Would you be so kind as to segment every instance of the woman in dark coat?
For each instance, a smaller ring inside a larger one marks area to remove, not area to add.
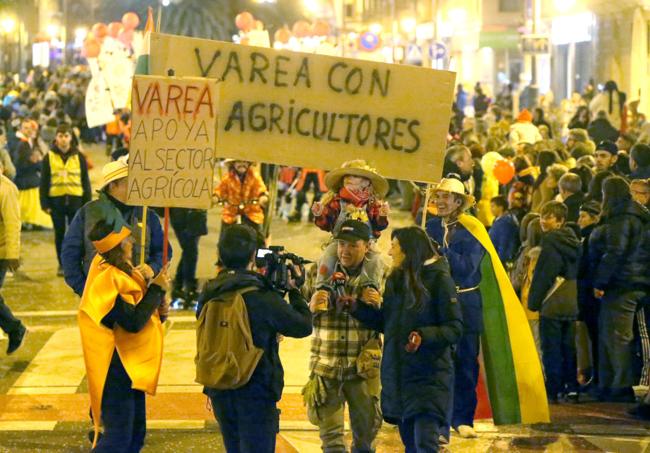
[[[408,227],[393,231],[391,253],[393,260],[393,269],[388,279],[381,309],[358,302],[351,314],[367,326],[384,334],[385,342],[381,367],[382,390],[381,395],[381,405],[384,419],[389,423],[398,425],[406,453],[438,452],[440,427],[445,424],[446,416],[451,400],[453,376],[452,347],[460,338],[462,333],[462,317],[454,285],[446,260],[439,256],[424,230],[417,227]]]

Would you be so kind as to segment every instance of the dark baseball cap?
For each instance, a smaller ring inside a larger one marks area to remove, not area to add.
[[[618,148],[616,144],[610,141],[605,140],[607,141],[602,141],[597,145],[596,150],[596,151],[600,151],[599,150],[608,152],[613,155],[616,156],[618,155]]]
[[[357,220],[346,220],[341,226],[336,234],[335,239],[353,242],[360,240],[369,241],[371,236],[371,232],[370,228],[367,224]]]

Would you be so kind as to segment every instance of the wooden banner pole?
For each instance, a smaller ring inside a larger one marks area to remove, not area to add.
[[[147,221],[148,207],[143,205],[142,221],[141,228],[141,235],[140,260],[139,264],[141,265],[145,264],[146,242]]]
[[[432,184],[427,184],[426,189],[424,204],[421,220],[421,228],[425,229],[427,217],[428,207],[430,200],[430,196]]]

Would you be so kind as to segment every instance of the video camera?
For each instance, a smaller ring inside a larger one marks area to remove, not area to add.
[[[256,266],[260,269],[265,269],[264,274],[272,284],[274,289],[281,292],[285,292],[289,290],[289,280],[293,278],[297,287],[301,287],[305,282],[305,270],[304,265],[312,262],[292,253],[284,252],[284,246],[270,246],[269,248],[263,249],[258,249],[256,260]],[[296,275],[292,266],[298,266],[300,270],[300,275]]]

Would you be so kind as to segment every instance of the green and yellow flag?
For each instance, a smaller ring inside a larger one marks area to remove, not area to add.
[[[464,214],[459,217],[460,223],[478,240],[487,252],[484,256],[481,265],[482,280],[480,285],[485,329],[481,339],[487,386],[494,421],[496,425],[546,423],[550,421],[549,411],[541,364],[526,315],[485,228],[477,218]]]

